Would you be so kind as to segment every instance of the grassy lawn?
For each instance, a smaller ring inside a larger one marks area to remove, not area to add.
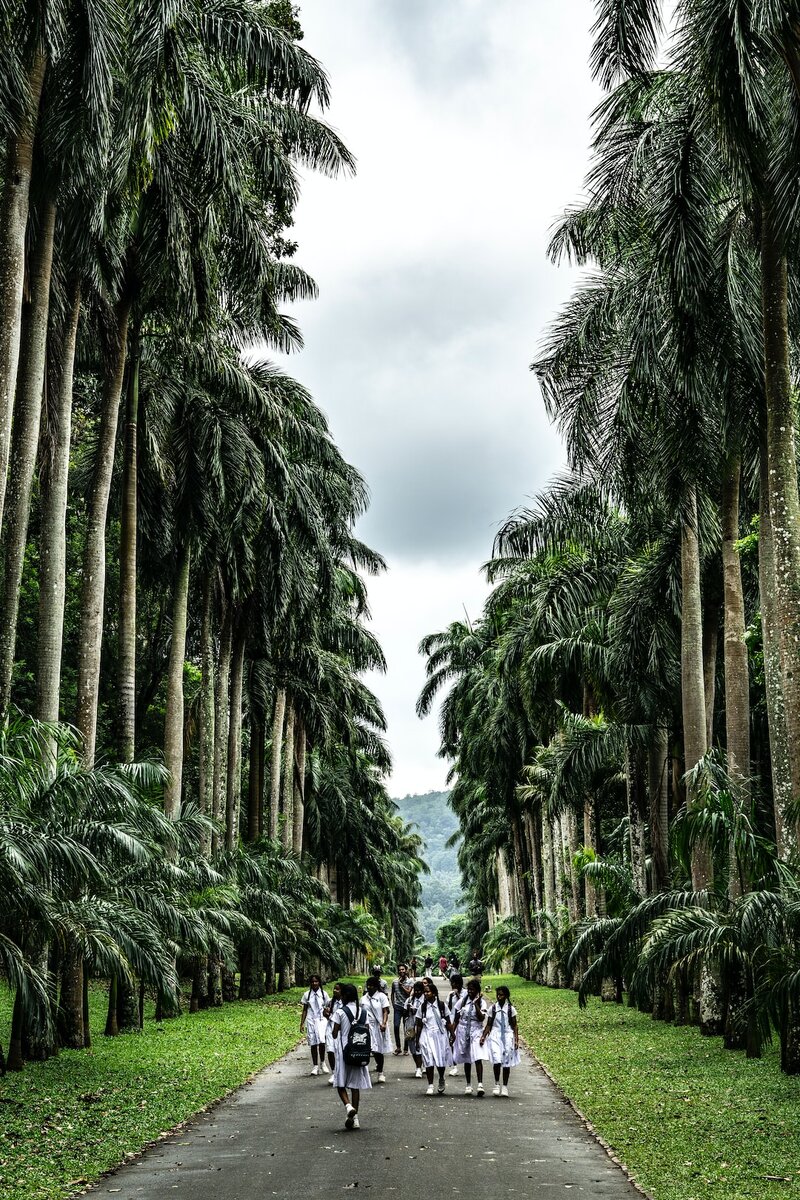
[[[245,1081],[253,1072],[283,1056],[298,1040],[300,988],[259,1002],[243,1002],[157,1024],[148,1018],[143,1032],[108,1039],[104,1037],[106,995],[98,990],[92,997],[92,1050],[64,1052],[46,1063],[29,1065],[23,1073],[0,1079],[0,1196],[5,1200],[62,1200],[150,1141]],[[0,1036],[7,1048],[10,1017],[7,995],[0,995]]]
[[[543,988],[514,979],[507,979],[520,1014],[520,1026],[527,1043],[571,1099],[618,1154],[641,1185],[658,1200],[766,1200],[800,1194],[800,1079],[780,1075],[776,1046],[759,1061],[747,1061],[743,1054],[723,1051],[720,1039],[706,1040],[694,1029],[670,1027],[634,1010],[594,1001],[581,1013],[575,994]]]

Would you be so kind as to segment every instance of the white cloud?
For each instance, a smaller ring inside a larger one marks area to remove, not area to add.
[[[547,262],[546,248],[551,222],[580,192],[587,159],[590,110],[598,97],[587,68],[593,12],[590,0],[315,0],[304,0],[301,13],[308,50],[322,60],[332,79],[331,120],[360,160],[354,180],[306,179],[297,218],[298,260],[320,283],[321,300],[297,308],[307,348],[286,365],[314,391],[343,450],[367,478],[374,500],[361,532],[390,559],[390,574],[371,585],[374,624],[389,656],[389,674],[374,684],[389,714],[395,793],[442,785],[446,768],[436,757],[436,722],[418,723],[412,709],[424,672],[415,650],[421,636],[462,616],[464,602],[474,616],[484,594],[477,567],[489,556],[493,532],[509,511],[537,490],[559,464],[561,453],[528,368],[543,327],[570,290],[570,273]]]

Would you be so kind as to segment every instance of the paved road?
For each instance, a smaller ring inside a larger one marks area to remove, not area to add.
[[[343,1107],[323,1077],[310,1078],[307,1050],[288,1055],[215,1109],[99,1184],[96,1192],[130,1200],[254,1200],[274,1196],[305,1200],[349,1191],[405,1194],[434,1190],[437,1195],[553,1197],[570,1194],[618,1200],[630,1200],[639,1195],[593,1139],[542,1072],[527,1058],[512,1074],[510,1099],[474,1098],[463,1096],[464,1077],[448,1078],[445,1096],[425,1097],[424,1082],[414,1079],[410,1057],[388,1059],[387,1083],[362,1095],[361,1130],[349,1132],[343,1128]]]

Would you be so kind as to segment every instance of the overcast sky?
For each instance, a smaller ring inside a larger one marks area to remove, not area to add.
[[[320,284],[320,300],[296,307],[307,347],[285,364],[313,393],[329,419],[338,444],[369,481],[373,504],[359,532],[389,562],[389,573],[370,584],[373,624],[388,657],[388,675],[370,680],[386,708],[394,766],[392,795],[443,788],[448,765],[437,757],[437,720],[418,721],[413,708],[425,674],[416,648],[423,635],[480,611],[486,591],[479,568],[489,555],[495,530],[509,512],[536,492],[561,465],[562,454],[529,368],[542,330],[570,290],[570,273],[547,262],[548,229],[563,207],[579,197],[588,157],[589,114],[598,97],[588,69],[592,0],[301,0],[306,48],[323,62],[333,83],[330,119],[359,160],[354,180],[306,180],[297,217],[298,260]]]

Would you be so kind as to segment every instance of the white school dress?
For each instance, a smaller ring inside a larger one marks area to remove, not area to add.
[[[306,1017],[305,1029],[309,1045],[319,1045],[325,1042],[327,1027],[327,1020],[323,1014],[323,1010],[330,1001],[329,995],[321,987],[315,991],[309,988],[302,996],[301,1003],[308,1006],[308,1011]]]
[[[452,1022],[455,1016],[456,1011],[461,1003],[468,998],[468,994],[466,988],[461,988],[459,991],[452,990],[448,996],[446,1002],[449,1020]]]
[[[333,1021],[334,1016],[342,1004],[341,999],[332,999],[330,1007],[330,1015],[326,1023],[326,1033],[325,1037],[326,1051],[329,1053],[335,1053],[335,1043],[332,1035]]]
[[[417,1013],[417,1018],[423,1022],[419,1042],[419,1050],[425,1068],[434,1067],[441,1068],[453,1065],[453,1061],[446,1024],[446,1018],[440,1010],[440,1004],[434,1000],[433,1004],[424,999]]]
[[[349,1034],[351,1024],[356,1021],[358,1013],[356,1006],[352,1003],[341,1005],[332,1018],[333,1024],[339,1028],[339,1033],[334,1042],[335,1063],[334,1068],[334,1088],[367,1089],[372,1088],[368,1065],[354,1065],[347,1063],[344,1057],[344,1050]]]
[[[392,1053],[392,1041],[388,1027],[384,1030],[380,1030],[384,1012],[390,1008],[389,998],[381,992],[377,992],[371,998],[368,994],[362,998],[361,1005],[362,1012],[367,1016],[370,1033],[372,1054],[386,1054]]]
[[[486,1008],[481,1002],[479,1013],[475,1007],[479,1002],[466,998],[457,1008],[459,1018],[453,1050],[455,1064],[471,1063],[489,1060],[489,1051],[486,1045],[480,1046],[480,1040],[486,1017]]]
[[[517,1017],[516,1009],[510,1003],[504,1002],[503,1004],[493,1003],[489,1010],[489,1015],[493,1020],[492,1027],[486,1043],[492,1064],[510,1068],[519,1065],[521,1058],[519,1051],[515,1047],[514,1031],[511,1027],[511,1020]]]

